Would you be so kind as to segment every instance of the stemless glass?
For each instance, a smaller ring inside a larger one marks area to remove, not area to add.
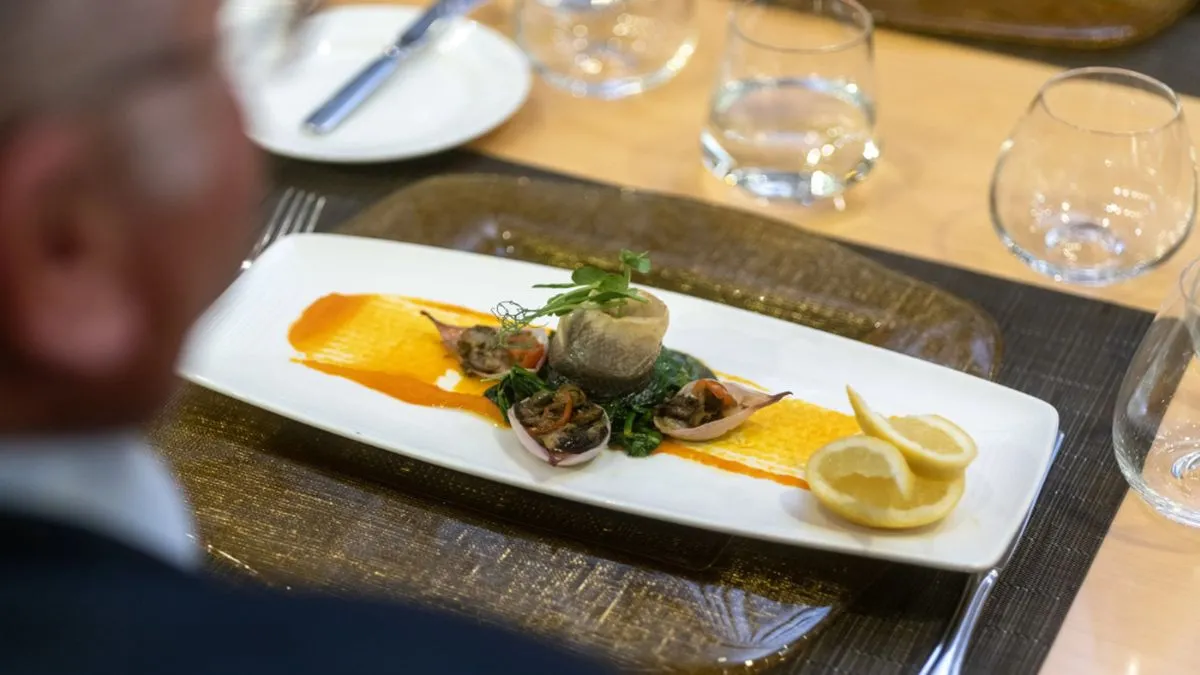
[[[708,123],[700,138],[704,164],[714,175],[759,197],[809,204],[838,195],[868,174],[880,155],[876,140],[873,62],[873,23],[870,13],[854,0],[790,0],[784,7],[768,1],[750,1],[734,9],[730,15],[727,45],[711,100]]]
[[[1130,486],[1156,510],[1170,519],[1200,528],[1200,351],[1200,259],[1188,266],[1156,317],[1133,358],[1120,389],[1114,416],[1113,439],[1118,463]]]
[[[1196,177],[1193,150],[1178,98],[1169,87],[1147,76],[1127,70],[1094,67],[1068,71],[1053,78],[1044,85],[1008,140],[1003,144],[991,183],[991,215],[998,234],[1010,250],[1033,269],[1061,281],[1084,284],[1104,284],[1132,277],[1161,263],[1178,249],[1192,228],[1195,213]]]
[[[541,77],[550,84],[579,96],[614,99],[637,94],[669,81],[684,67],[694,52],[696,36],[694,0],[518,0],[515,15],[517,41]]]

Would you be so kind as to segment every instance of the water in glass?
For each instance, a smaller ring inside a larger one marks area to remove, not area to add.
[[[704,164],[715,175],[760,197],[788,200],[807,204],[839,195],[849,186],[865,178],[880,156],[875,134],[875,105],[872,93],[871,19],[868,13],[852,1],[817,1],[781,8],[753,1],[734,10],[730,19],[729,42],[701,141]]]

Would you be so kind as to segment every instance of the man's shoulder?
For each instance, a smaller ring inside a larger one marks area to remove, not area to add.
[[[0,515],[0,633],[13,638],[17,648],[0,651],[0,673],[107,675],[231,673],[279,674],[484,673],[566,673],[582,675],[607,671],[527,637],[421,609],[369,602],[350,602],[327,597],[228,586],[188,574],[131,549],[80,530]]]

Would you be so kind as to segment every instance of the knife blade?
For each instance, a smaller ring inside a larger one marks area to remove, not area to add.
[[[1037,495],[1026,512],[1015,536],[999,562],[991,569],[973,574],[969,580],[954,617],[946,629],[941,641],[934,649],[919,675],[960,675],[970,643],[983,610],[1004,569],[1012,559],[1018,546],[1021,542],[1050,473],[1065,440],[1065,434],[1060,429],[1045,471],[1038,486]]]
[[[440,20],[466,14],[487,0],[439,0],[404,30],[394,43],[386,48],[383,54],[368,64],[304,120],[303,127],[307,132],[317,135],[326,135],[340,126],[369,99],[399,70],[400,66],[421,50],[431,39],[430,31]]]

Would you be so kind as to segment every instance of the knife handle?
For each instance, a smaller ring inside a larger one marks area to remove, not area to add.
[[[304,127],[308,132],[318,135],[324,135],[335,129],[386,82],[396,70],[399,61],[394,54],[385,54],[366,67],[345,85],[326,103],[311,114],[304,122]]]
[[[957,611],[944,643],[937,648],[941,651],[925,665],[920,675],[960,675],[971,640],[983,610],[999,578],[999,570],[993,569],[982,575],[978,574],[972,576],[968,583],[975,586],[964,598]]]

